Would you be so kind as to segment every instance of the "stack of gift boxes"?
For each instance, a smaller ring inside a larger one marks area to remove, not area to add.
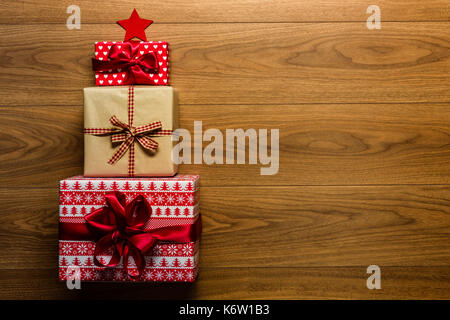
[[[84,175],[65,179],[60,182],[59,230],[59,280],[80,279],[84,281],[194,281],[198,273],[199,245],[201,226],[199,211],[199,177],[195,175],[177,175],[177,167],[172,160],[172,133],[177,127],[177,94],[169,84],[168,74],[169,66],[168,42],[146,41],[144,30],[152,21],[140,18],[135,10],[130,19],[117,22],[128,30],[124,41],[96,42],[93,66],[97,87],[84,88]],[[133,41],[133,37],[139,37],[142,41]]]

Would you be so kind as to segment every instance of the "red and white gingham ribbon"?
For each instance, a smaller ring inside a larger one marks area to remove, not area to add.
[[[130,85],[128,95],[128,124],[121,122],[116,116],[112,116],[110,119],[111,124],[116,128],[85,128],[83,133],[94,135],[111,135],[112,144],[121,143],[120,147],[112,156],[108,163],[112,165],[116,163],[126,152],[129,148],[128,176],[135,176],[135,155],[134,144],[136,139],[142,147],[151,151],[156,151],[158,148],[158,143],[149,137],[167,136],[172,134],[172,130],[162,130],[162,125],[160,121],[156,121],[143,126],[133,127],[134,113],[134,87]]]

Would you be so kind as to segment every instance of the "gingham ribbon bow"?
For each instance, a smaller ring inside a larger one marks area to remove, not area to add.
[[[142,147],[151,151],[156,151],[158,148],[158,143],[149,137],[163,136],[172,134],[172,130],[162,130],[162,125],[160,121],[156,121],[145,125],[136,127],[122,122],[115,116],[110,117],[110,123],[116,127],[111,129],[101,128],[85,128],[83,133],[95,135],[111,135],[111,140],[113,145],[118,143],[122,143],[117,151],[116,151],[108,162],[111,165],[116,163],[134,143],[137,140]]]

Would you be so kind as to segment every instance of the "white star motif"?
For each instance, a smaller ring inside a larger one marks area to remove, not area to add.
[[[104,274],[104,278],[107,280],[112,280],[114,275],[112,270],[110,269],[106,269],[108,270],[103,270],[105,271]]]
[[[62,248],[63,253],[67,255],[71,253],[72,251],[72,246],[69,244],[64,244]]]
[[[144,275],[143,275],[146,280],[151,280],[152,278],[152,272],[149,270],[145,270],[144,273]]]
[[[85,197],[85,201],[88,202],[92,201],[93,198],[91,194],[86,194]]]
[[[169,194],[167,197],[167,201],[170,205],[171,204],[174,202],[175,198],[173,195]]]
[[[101,276],[100,272],[96,271],[92,271],[92,279],[95,280],[101,280]]]
[[[159,280],[163,279],[164,275],[164,273],[162,271],[158,270],[157,272],[156,270],[155,277],[158,281]]]
[[[176,279],[178,280],[182,280],[184,279],[184,275],[182,271],[178,271],[176,274]]]
[[[170,255],[174,255],[177,251],[177,249],[175,245],[169,245],[167,249],[167,250]]]
[[[189,245],[187,245],[183,247],[182,251],[184,255],[192,255],[193,250],[191,246]]]
[[[64,197],[65,202],[71,202],[72,198],[73,197],[69,194],[66,194]]]
[[[186,273],[186,280],[189,280],[190,281],[194,279],[194,273],[191,271],[190,271]]]
[[[94,277],[93,273],[89,270],[88,270],[84,272],[84,276],[83,279],[90,280]]]
[[[166,277],[168,280],[172,280],[174,277],[174,273],[171,271],[167,271],[166,273]]]
[[[162,195],[158,195],[156,201],[161,204],[162,203],[164,202],[164,196]]]
[[[82,202],[83,198],[81,194],[77,194],[74,196],[74,200],[77,204],[78,203]]]
[[[122,280],[123,278],[123,274],[120,270],[116,270],[115,275],[115,279],[118,280]]]
[[[184,202],[184,196],[183,195],[179,195],[177,198],[177,202],[181,204],[182,203]]]
[[[102,195],[98,194],[100,195],[96,195],[95,197],[95,201],[98,203],[102,203],[104,199]]]
[[[155,250],[157,253],[157,255],[161,255],[164,251],[163,247],[161,246],[157,246]]]
[[[77,250],[78,248],[78,253],[81,254],[86,254],[88,249],[86,245],[84,244],[79,244]]]

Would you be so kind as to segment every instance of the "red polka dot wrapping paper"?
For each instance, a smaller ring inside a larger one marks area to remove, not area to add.
[[[150,41],[146,42],[142,41],[139,44],[139,49],[136,58],[148,53],[153,52],[157,56],[159,71],[158,73],[152,73],[148,70],[144,70],[148,76],[149,81],[145,85],[169,85],[169,47],[167,42],[161,41]],[[119,69],[117,70],[111,70],[107,72],[95,72],[95,81],[97,86],[113,86],[122,85],[127,76],[127,71]],[[103,61],[108,61],[108,57],[109,51],[114,44],[119,46],[125,42],[119,41],[104,41],[95,43],[95,59]]]

